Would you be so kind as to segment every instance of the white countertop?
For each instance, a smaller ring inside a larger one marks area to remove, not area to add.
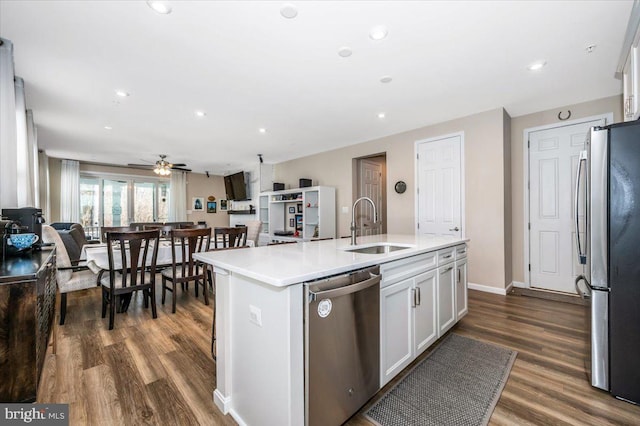
[[[349,238],[290,244],[285,244],[234,250],[227,250],[194,254],[194,258],[228,271],[242,275],[278,287],[285,287],[293,284],[321,278],[365,267],[384,263],[466,242],[467,238],[385,234],[367,237],[358,237],[357,246],[364,246],[376,243],[396,243],[402,245],[409,245],[413,247],[384,254],[364,254],[345,251],[343,249],[351,247]]]

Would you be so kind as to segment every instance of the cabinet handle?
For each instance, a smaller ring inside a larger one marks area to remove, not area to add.
[[[450,254],[448,255],[442,256],[443,259],[447,259],[452,257],[452,255]]]
[[[453,266],[449,266],[449,267],[440,272],[440,274],[444,274],[444,273],[448,272],[453,269]]]
[[[417,301],[416,297],[417,293],[415,288],[413,289],[412,290],[412,298],[413,298],[412,302],[412,306],[414,309],[417,305]]]
[[[458,277],[457,279],[458,285],[461,281],[461,270],[460,268],[456,271],[458,272]]]
[[[421,303],[421,296],[420,287],[418,287],[416,288],[417,296],[417,305],[419,306]]]

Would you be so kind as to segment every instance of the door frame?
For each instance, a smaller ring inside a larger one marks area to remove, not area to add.
[[[523,264],[524,274],[524,288],[531,288],[531,272],[528,266],[530,263],[530,232],[529,228],[530,218],[530,207],[529,156],[529,137],[531,133],[581,124],[591,121],[604,120],[606,125],[613,123],[613,112],[603,113],[604,114],[595,115],[569,121],[565,121],[523,129],[523,173],[524,217],[523,227],[524,237]]]
[[[414,167],[414,180],[415,184],[414,201],[414,231],[415,235],[419,235],[419,167],[418,148],[419,144],[433,142],[458,136],[460,139],[460,218],[462,231],[461,236],[462,238],[466,238],[466,219],[465,196],[465,179],[466,173],[465,166],[464,131],[460,131],[452,133],[420,140],[414,141],[414,156],[415,160]]]
[[[387,154],[386,151],[378,153],[359,157],[352,158],[352,205],[360,196],[360,176],[361,160],[374,159],[381,159],[382,170],[381,183],[381,201],[380,206],[376,206],[378,213],[379,221],[381,217],[380,234],[386,234],[388,225],[387,218],[387,204],[388,196],[387,192],[388,168]]]

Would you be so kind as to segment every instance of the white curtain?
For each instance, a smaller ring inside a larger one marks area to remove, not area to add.
[[[80,192],[79,187],[80,183],[79,170],[79,162],[75,160],[62,160],[61,171],[61,183],[60,192],[61,196],[60,209],[60,218],[62,222],[74,222],[78,223],[80,220]]]
[[[185,172],[173,170],[171,175],[170,182],[169,216],[169,222],[175,222],[186,221],[187,217],[186,213],[187,207],[187,190],[186,186],[187,182],[187,173]]]
[[[33,195],[30,190],[31,184],[29,165],[29,154],[27,134],[26,104],[25,100],[24,83],[21,77],[15,77],[15,94],[16,110],[15,118],[16,122],[17,150],[16,154],[17,178],[17,187],[18,207],[33,207]]]
[[[35,207],[40,207],[39,164],[39,158],[37,136],[37,129],[34,122],[32,110],[26,110],[27,126],[27,144],[28,162],[30,182],[29,191],[32,197],[33,202],[29,205]]]
[[[16,119],[16,106],[14,76],[13,47],[10,41],[0,38],[0,207],[9,208],[18,206],[17,175],[17,150]]]
[[[40,198],[40,202],[39,204],[42,208],[44,217],[50,219],[51,217],[50,182],[49,169],[49,162],[48,157],[45,152],[38,152],[39,162],[39,187],[42,188],[42,192],[38,191]]]

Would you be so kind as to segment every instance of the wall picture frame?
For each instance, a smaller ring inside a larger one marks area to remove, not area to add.
[[[216,213],[216,202],[214,201],[208,201],[207,204],[207,213]]]
[[[290,218],[289,221],[289,226],[290,228],[294,228],[295,226],[295,220],[294,218]]]
[[[302,203],[298,203],[297,206],[297,213],[303,213],[303,207]]]
[[[228,202],[225,198],[224,200],[220,200],[220,206],[219,206],[221,211],[227,211],[228,209]]]
[[[289,212],[289,214],[295,214],[296,212],[296,208],[293,206],[289,206],[288,210]]]
[[[204,211],[204,197],[193,197],[192,202],[192,206],[191,206],[194,211]]]

